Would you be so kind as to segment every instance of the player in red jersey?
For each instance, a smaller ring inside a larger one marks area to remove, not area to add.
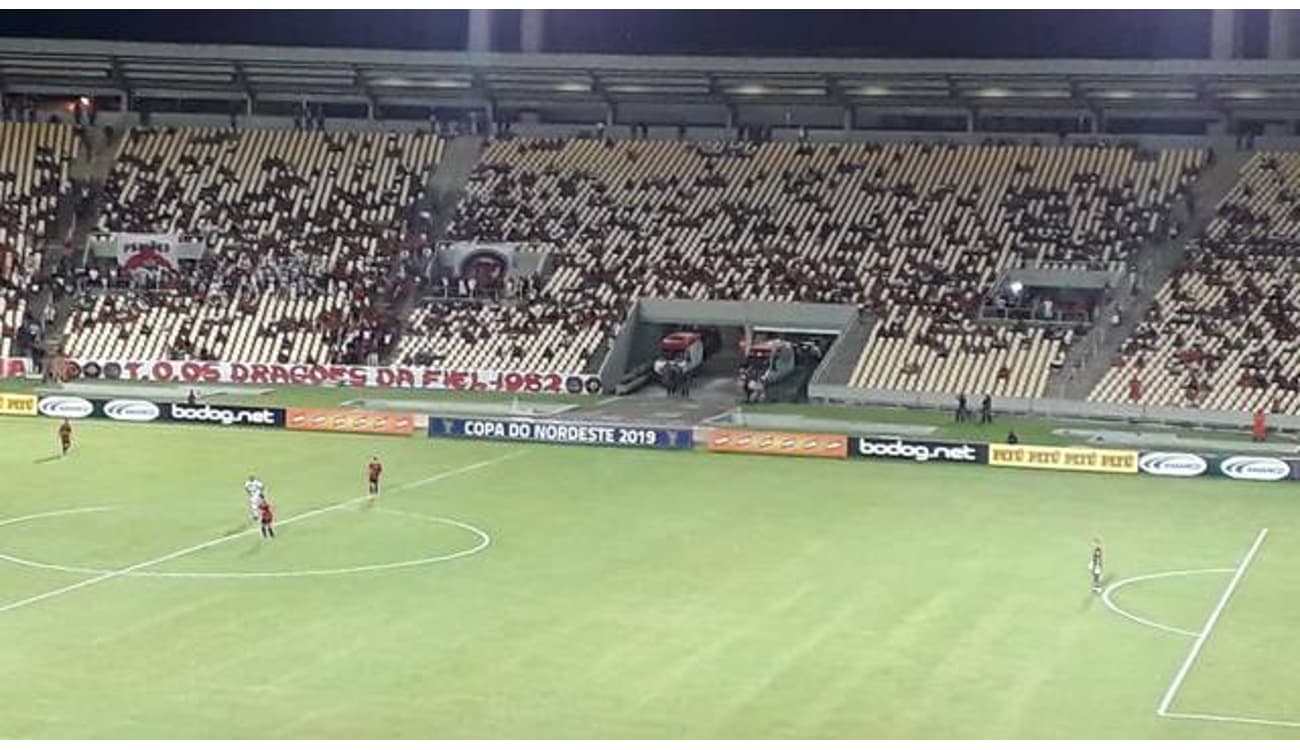
[[[367,468],[369,483],[369,494],[374,495],[379,494],[380,490],[380,479],[383,469],[382,465],[377,457],[373,457]]]
[[[72,426],[66,418],[58,430],[58,434],[60,442],[62,455],[66,456],[72,444]]]
[[[258,506],[258,510],[261,526],[261,535],[265,538],[275,538],[275,533],[273,528],[274,514],[273,508],[264,495],[259,501]]]

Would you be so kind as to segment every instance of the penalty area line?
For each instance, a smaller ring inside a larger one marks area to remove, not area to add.
[[[1268,528],[1262,528],[1248,551],[1237,567],[1233,576],[1207,620],[1204,626],[1197,635],[1189,652],[1166,691],[1155,713],[1160,716],[1170,715],[1169,709],[1196,659],[1207,641],[1231,597],[1268,534]]]
[[[1165,712],[1162,717],[1172,719],[1206,721],[1215,722],[1248,724],[1296,728],[1300,729],[1300,721],[1291,721],[1264,719],[1249,717],[1228,716],[1212,714],[1169,712]]]
[[[0,606],[0,613],[5,613],[70,593],[161,564],[244,537],[254,532],[255,527],[244,531],[220,537],[176,550],[170,553],[122,568],[108,571],[74,583]],[[527,451],[517,451],[495,458],[470,464],[399,486],[390,492],[403,491],[481,469],[513,459]],[[276,525],[284,526],[326,513],[338,510],[372,497],[367,494],[351,498],[293,516],[281,521]]]

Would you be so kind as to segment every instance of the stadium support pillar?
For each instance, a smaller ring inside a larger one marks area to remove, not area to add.
[[[492,22],[492,11],[485,9],[469,10],[467,37],[467,49],[471,52],[491,52]]]
[[[1212,10],[1211,24],[1210,57],[1215,60],[1227,60],[1238,56],[1240,44],[1240,36],[1238,32],[1239,21],[1237,11],[1231,10]]]
[[[520,15],[520,50],[524,53],[539,53],[543,51],[544,45],[544,10],[536,9],[523,9]]]
[[[856,127],[856,120],[854,108],[851,106],[843,108],[843,117],[842,122],[844,131],[853,131]]]
[[[978,111],[974,109],[966,110],[966,132],[970,133],[975,132],[978,115]]]
[[[1291,41],[1294,11],[1285,9],[1273,9],[1268,11],[1268,38],[1267,57],[1271,60],[1283,60],[1292,58]]]

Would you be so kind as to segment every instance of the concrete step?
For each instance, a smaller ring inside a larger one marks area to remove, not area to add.
[[[443,238],[471,173],[483,148],[484,138],[480,136],[460,136],[449,141],[444,149],[439,162],[429,175],[423,204],[417,207],[417,211],[426,211],[430,214],[429,238],[434,244]],[[396,352],[401,338],[404,334],[404,327],[419,296],[418,292],[391,303],[392,312],[396,319],[401,322],[392,351]]]
[[[1250,152],[1231,151],[1217,156],[1214,164],[1207,167],[1193,186],[1194,205],[1190,214],[1186,203],[1180,203],[1174,210],[1174,218],[1183,224],[1183,230],[1178,238],[1155,244],[1143,251],[1140,269],[1140,290],[1135,296],[1127,290],[1119,290],[1117,296],[1121,311],[1121,324],[1115,327],[1109,323],[1109,309],[1082,340],[1076,342],[1067,355],[1067,365],[1049,378],[1047,389],[1049,395],[1072,399],[1085,399],[1105,375],[1113,358],[1146,315],[1160,290],[1188,255],[1188,243],[1204,230],[1213,219],[1218,207],[1236,183],[1241,170],[1251,156]]]

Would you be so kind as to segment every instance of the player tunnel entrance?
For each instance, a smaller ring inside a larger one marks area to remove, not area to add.
[[[614,342],[600,372],[606,391],[622,395],[647,388],[664,387],[673,376],[691,378],[692,389],[744,400],[748,381],[761,381],[764,401],[794,401],[806,399],[807,385],[818,365],[834,345],[843,329],[858,317],[856,308],[848,305],[650,299],[638,301]]]

